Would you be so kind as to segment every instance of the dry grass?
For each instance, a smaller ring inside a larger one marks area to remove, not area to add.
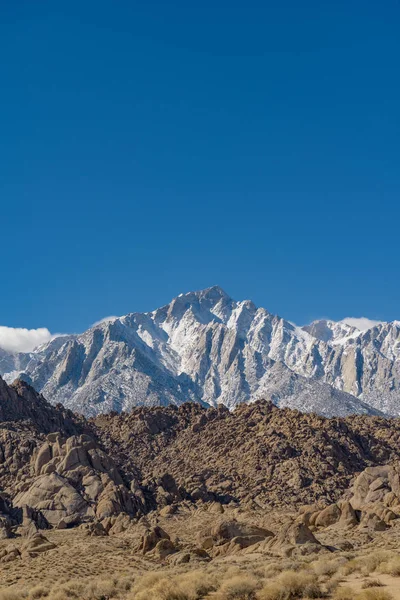
[[[253,577],[245,575],[237,575],[223,581],[218,591],[211,595],[209,597],[218,600],[252,600],[256,598],[256,591],[259,586],[259,580]]]
[[[338,587],[333,595],[333,599],[336,600],[354,600],[355,594],[354,596],[354,591],[351,587],[345,586],[341,587]]]
[[[336,573],[343,565],[347,563],[347,559],[342,557],[332,559],[322,558],[316,561],[312,562],[310,566],[318,576],[328,576],[330,577]]]
[[[333,600],[393,600],[393,596],[388,592],[380,588],[382,587],[372,587],[364,590],[359,593],[355,593],[354,589],[350,587],[345,586],[337,588],[333,596]]]
[[[287,571],[281,573],[274,583],[268,584],[261,590],[257,596],[259,600],[289,600],[297,598],[320,598],[323,594],[321,587],[315,574],[308,573],[308,572]]]
[[[400,555],[393,555],[388,561],[384,562],[379,565],[379,571],[385,574],[389,574],[395,577],[400,577]]]
[[[128,597],[128,600],[146,600],[149,598],[156,600],[199,600],[217,589],[218,585],[214,577],[203,571],[192,571],[192,572],[176,575],[172,575],[164,572],[150,573],[138,579],[133,586],[131,593]]]
[[[39,584],[32,588],[29,592],[28,596],[28,600],[35,600],[43,598],[45,598],[49,595],[50,589],[49,587]]]
[[[279,560],[274,560],[270,562],[264,567],[263,574],[266,579],[271,579],[275,577],[284,571],[293,571],[298,569],[302,567],[299,562],[289,559],[283,559]]]
[[[370,554],[357,557],[350,560],[343,564],[340,569],[340,572],[345,575],[358,572],[366,576],[375,571],[386,572],[381,570],[383,566],[391,564],[394,571],[395,565],[400,565],[400,557],[400,556],[394,552],[389,550],[381,550]],[[400,573],[400,566],[399,567],[399,575]]]
[[[3,590],[1,591],[0,592],[0,600],[21,600],[21,594],[13,591],[11,590]]]
[[[379,588],[373,588],[369,589],[366,589],[356,596],[356,600],[393,600],[393,596],[388,592]]]
[[[188,564],[174,566],[159,562],[148,562],[131,554],[130,570],[113,571],[112,557],[95,576],[92,571],[85,572],[84,566],[76,562],[68,565],[68,573],[60,564],[60,572],[57,579],[47,572],[45,560],[37,559],[25,564],[16,564],[12,580],[0,593],[0,600],[294,600],[320,598],[339,600],[390,600],[390,593],[379,586],[379,582],[373,578],[360,590],[360,574],[369,576],[370,572],[400,575],[400,555],[391,551],[378,551],[373,554],[359,555],[340,553],[292,558],[280,558],[258,554],[239,554],[205,563]],[[356,573],[358,591],[345,587],[343,573]],[[36,571],[39,575],[34,582],[32,577],[26,578],[26,567]],[[112,540],[114,553],[123,552],[117,544],[117,540]],[[107,572],[116,572],[116,577],[104,577]],[[125,559],[124,569],[129,565]]]

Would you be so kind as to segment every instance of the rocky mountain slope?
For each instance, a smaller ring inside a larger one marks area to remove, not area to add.
[[[366,469],[387,463],[386,472],[395,469],[400,457],[400,428],[398,420],[358,415],[329,419],[288,409],[278,409],[271,402],[258,401],[250,405],[243,404],[231,412],[224,406],[206,409],[197,403],[186,403],[178,407],[137,407],[129,414],[100,415],[88,420],[57,407],[52,407],[23,381],[10,388],[0,379],[0,408],[2,419],[0,427],[0,535],[9,535],[13,527],[17,527],[20,534],[29,536],[38,529],[82,526],[97,534],[114,525],[116,518],[138,519],[167,507],[217,503],[249,510],[284,509],[295,510],[298,506],[317,502],[321,506],[337,502],[356,476]],[[399,493],[392,478],[391,489]]]
[[[137,407],[131,413],[100,415],[88,420],[62,408],[52,406],[23,381],[10,386],[0,379],[0,489],[12,495],[28,490],[27,479],[56,474],[74,482],[82,465],[88,478],[94,471],[107,472],[114,483],[123,484],[134,494],[146,499],[147,509],[159,504],[169,504],[172,498],[224,502],[254,502],[258,505],[310,502],[318,498],[335,500],[356,473],[369,466],[392,462],[400,457],[400,429],[398,420],[356,415],[344,418],[326,418],[289,409],[278,409],[269,401],[258,401],[250,405],[243,404],[231,412],[225,407],[205,408],[197,403],[186,403],[178,407]],[[78,489],[82,490],[82,481],[78,478]]]
[[[226,407],[206,408],[194,402],[164,407],[137,407],[130,413],[99,415],[88,420],[58,406],[54,407],[25,382],[16,382],[11,388],[0,378],[0,568],[0,583],[21,585],[21,571],[32,585],[72,576],[97,577],[108,569],[114,579],[115,571],[126,573],[127,567],[143,572],[176,567],[197,570],[208,563],[220,569],[223,560],[259,562],[323,554],[347,562],[350,551],[381,546],[397,548],[400,522],[400,420],[360,415],[330,419],[289,409],[279,409],[270,401],[242,404],[230,412]],[[74,597],[92,597],[79,589]],[[102,592],[94,598],[109,596]],[[73,565],[65,572],[64,565]]]
[[[302,328],[296,326],[248,301],[236,302],[218,287],[180,295],[169,304],[150,313],[134,313],[99,324],[82,334],[59,337],[31,353],[14,355],[0,351],[0,372],[9,383],[20,375],[53,402],[61,402],[67,407],[87,415],[128,410],[135,406],[166,405],[194,401],[215,406],[221,402],[229,408],[261,398],[269,398],[279,406],[287,406],[327,416],[365,413],[395,415],[400,414],[400,322],[383,323],[364,331],[342,322],[318,321]]]
[[[318,500],[333,501],[346,489],[354,475],[367,467],[393,462],[400,458],[400,428],[398,419],[355,415],[344,418],[326,418],[289,409],[278,409],[270,402],[259,401],[250,405],[242,404],[232,411],[222,407],[206,409],[194,403],[187,403],[179,407],[134,408],[130,414],[101,415],[89,421],[94,436],[99,440],[123,473],[133,473],[139,481],[146,481],[155,490],[167,472],[184,498],[226,502],[234,501],[251,506],[264,507],[268,505],[281,506],[311,503]]]

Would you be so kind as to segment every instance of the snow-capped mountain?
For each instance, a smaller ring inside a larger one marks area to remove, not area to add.
[[[355,327],[350,325],[343,321],[336,322],[329,320],[317,320],[308,325],[302,327],[303,330],[309,333],[314,337],[322,341],[333,343],[331,344],[341,343],[348,338],[352,337],[356,337],[360,334],[360,330]]]
[[[375,413],[400,414],[400,326],[398,322],[380,324],[364,332],[343,322],[318,321],[301,328],[247,301],[236,302],[217,286],[202,291],[182,294],[164,307],[149,313],[133,313],[98,324],[82,334],[58,337],[30,353],[11,354],[0,350],[0,372],[8,382],[21,375],[53,403],[61,402],[69,408],[90,415],[102,412],[127,410],[136,405],[178,404],[190,400],[212,404],[223,403],[231,408],[242,402],[249,402],[261,397],[270,398],[279,406],[289,406],[330,416],[354,413]]]

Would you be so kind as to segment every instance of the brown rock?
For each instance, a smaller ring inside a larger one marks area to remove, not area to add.
[[[162,540],[158,541],[154,549],[154,554],[160,558],[163,559],[167,556],[176,552],[177,552],[177,548],[175,544],[169,539],[160,539]]]
[[[141,551],[144,555],[154,549],[160,540],[170,540],[170,536],[160,527],[156,526],[145,533],[142,537],[140,548]]]
[[[314,523],[316,527],[328,527],[339,521],[341,514],[341,510],[337,504],[332,504],[319,512],[315,519]]]
[[[11,537],[11,524],[8,518],[0,516],[0,540],[3,539],[7,539]]]
[[[55,548],[56,548],[56,545],[48,540],[46,537],[39,533],[34,534],[36,535],[31,536],[23,547],[23,554],[28,555],[32,558],[36,556],[41,553],[46,552]]]

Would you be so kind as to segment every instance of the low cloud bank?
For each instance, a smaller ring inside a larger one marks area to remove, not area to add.
[[[0,326],[0,348],[10,352],[30,352],[36,347],[51,340],[54,337],[47,328],[30,329],[22,328],[16,328],[4,326]]]
[[[361,331],[365,331],[373,327],[382,323],[381,321],[373,320],[369,319],[365,317],[356,318],[352,317],[348,317],[344,319],[343,318],[343,322],[349,325],[357,328]]]

